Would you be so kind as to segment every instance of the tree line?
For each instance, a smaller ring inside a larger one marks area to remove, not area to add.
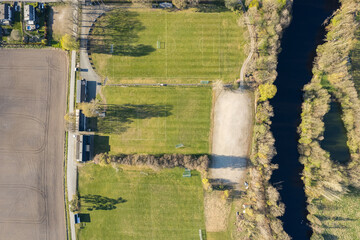
[[[285,211],[285,207],[280,199],[280,195],[276,188],[269,182],[273,171],[278,166],[271,163],[272,158],[276,155],[276,150],[274,145],[275,141],[271,129],[271,122],[270,118],[274,115],[272,106],[270,105],[269,100],[276,95],[276,86],[273,84],[277,76],[276,68],[277,66],[277,56],[280,50],[280,41],[283,31],[290,23],[290,13],[292,5],[292,0],[245,0],[243,5],[249,18],[251,26],[256,34],[256,52],[251,63],[249,65],[247,73],[247,79],[254,84],[256,103],[256,109],[252,148],[247,179],[248,185],[244,198],[244,202],[251,206],[243,211],[243,218],[237,222],[238,227],[242,229],[242,239],[280,239],[285,240],[290,238],[283,229],[283,225],[279,217],[283,215]],[[224,4],[236,11],[240,9],[239,2],[227,0]]]
[[[299,144],[300,161],[304,166],[302,178],[305,184],[305,191],[307,198],[308,219],[311,224],[314,239],[324,239],[322,235],[325,228],[318,216],[322,201],[335,201],[340,199],[342,195],[348,193],[348,186],[360,187],[360,102],[351,73],[351,62],[350,53],[356,46],[357,41],[356,34],[359,24],[360,3],[355,0],[341,0],[341,8],[336,11],[326,28],[327,32],[325,43],[318,48],[313,70],[313,77],[310,83],[304,87],[304,101],[302,105],[301,123],[298,129],[300,135]],[[350,153],[350,159],[347,164],[342,165],[333,160],[328,152],[321,148],[320,144],[324,137],[324,116],[329,111],[331,98],[340,103],[342,110],[342,119],[347,132],[347,143]]]

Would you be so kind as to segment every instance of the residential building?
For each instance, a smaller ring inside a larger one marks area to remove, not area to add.
[[[12,21],[12,7],[8,4],[0,4],[0,24],[5,25],[10,25]]]
[[[30,5],[25,5],[24,8],[24,20],[26,23],[26,30],[35,30],[36,28],[36,15],[34,6]]]

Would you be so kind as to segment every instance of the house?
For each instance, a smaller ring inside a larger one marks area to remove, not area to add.
[[[34,6],[30,5],[25,5],[24,8],[24,20],[26,23],[26,30],[35,30],[36,28],[36,17],[35,10]]]
[[[10,25],[12,21],[12,7],[8,4],[0,4],[0,24],[5,25]]]

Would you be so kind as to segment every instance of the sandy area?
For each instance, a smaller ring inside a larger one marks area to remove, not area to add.
[[[59,39],[62,35],[71,33],[72,21],[72,9],[70,5],[69,4],[67,5],[62,5],[53,7],[53,23],[52,27],[53,33],[55,39]]]
[[[210,169],[210,178],[222,184],[232,185],[234,188],[238,188],[238,184],[244,176],[247,159],[249,156],[250,151],[253,121],[254,102],[252,93],[247,91],[217,90],[215,91],[216,96],[214,109],[213,124],[212,160],[212,163]]]

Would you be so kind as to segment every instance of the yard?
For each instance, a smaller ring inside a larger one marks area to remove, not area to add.
[[[100,18],[97,22],[92,32],[90,47],[91,57],[96,70],[103,78],[107,77],[110,83],[158,83],[162,82],[169,83],[197,83],[201,80],[215,80],[220,79],[229,82],[238,78],[240,69],[245,56],[244,50],[245,40],[243,34],[245,27],[239,27],[237,22],[239,17],[233,13],[228,11],[207,13],[188,10],[184,11],[171,11],[148,9],[130,10],[116,9]]]
[[[198,172],[192,171],[193,176],[189,178],[182,177],[183,169],[178,168],[161,170],[157,172],[147,169],[142,169],[131,167],[123,167],[117,170],[109,166],[103,167],[92,164],[87,164],[79,169],[79,190],[82,204],[81,217],[85,224],[78,232],[78,240],[90,240],[139,239],[158,240],[167,239],[176,240],[199,239],[199,229],[205,231],[202,183]]]
[[[198,154],[209,153],[210,118],[212,102],[212,89],[209,87],[145,87],[112,87],[108,86],[104,88],[107,103],[106,118],[98,118],[97,128],[101,136],[95,138],[96,153],[109,151],[113,154],[122,153],[126,154],[137,153],[155,154],[168,153]],[[180,149],[175,147],[179,144],[184,144]]]

